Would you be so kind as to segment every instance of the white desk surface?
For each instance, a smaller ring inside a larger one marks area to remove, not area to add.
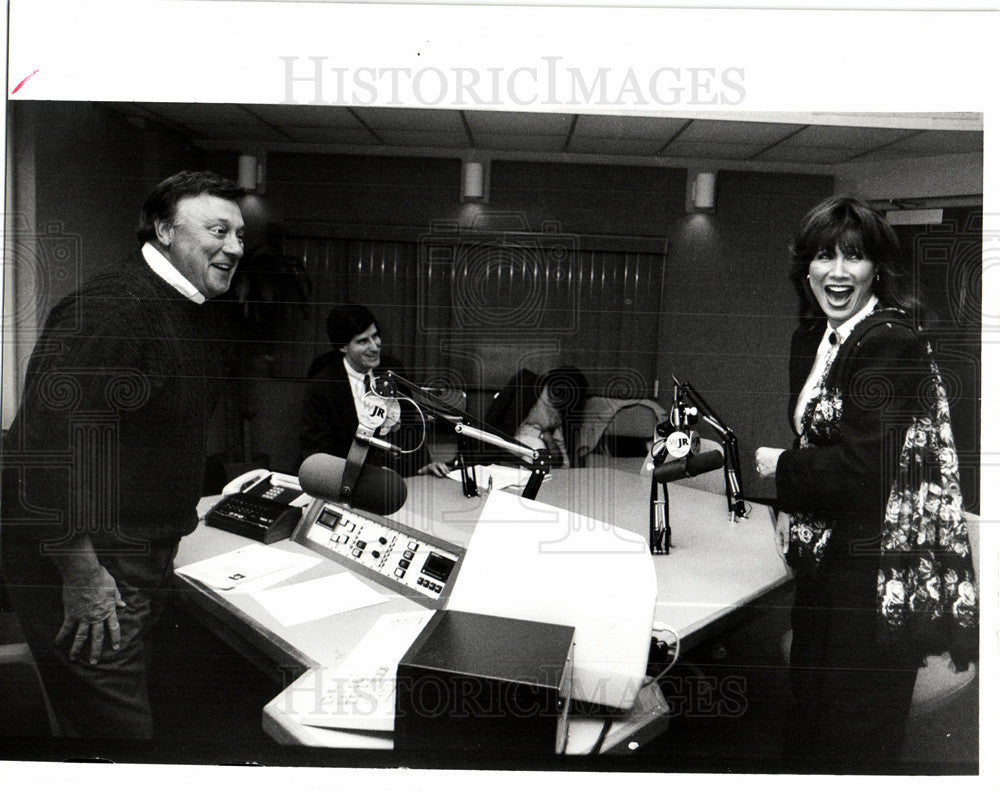
[[[766,506],[753,505],[749,519],[731,523],[724,496],[672,483],[668,486],[672,539],[670,555],[653,557],[657,578],[656,619],[678,630],[684,646],[686,638],[698,643],[704,631],[723,617],[755,601],[791,580],[791,574],[776,546],[770,512]],[[555,470],[541,485],[537,499],[647,537],[650,479],[610,468]],[[465,546],[483,507],[484,498],[465,499],[457,483],[422,477],[407,479],[409,493],[404,507],[392,517],[423,532]]]
[[[789,582],[790,574],[775,546],[771,518],[765,506],[755,506],[748,520],[731,524],[723,496],[678,485],[669,485],[672,544],[670,555],[653,557],[658,589],[655,617],[678,631],[683,648],[706,638],[716,624]],[[249,594],[216,590],[185,580],[184,585],[197,592],[196,602],[291,679],[305,669],[335,665],[350,653],[380,615],[423,607],[405,597],[368,581],[390,601],[299,625],[283,626]],[[648,530],[649,479],[610,468],[555,470],[542,485],[537,500],[565,508],[645,536]],[[485,498],[466,499],[456,481],[429,477],[407,479],[409,494],[405,506],[390,517],[422,532],[466,547]],[[283,714],[286,696],[281,694],[265,707],[264,728],[278,742],[348,748],[390,748],[391,734],[368,734],[301,726]],[[616,725],[604,739],[605,751],[647,739],[665,727],[666,706],[655,685],[646,687],[631,717]],[[252,540],[202,525],[181,543],[175,565],[179,567],[249,544]],[[567,753],[586,753],[595,745],[603,720],[572,718]],[[334,560],[327,559],[283,583],[298,583],[342,570]],[[311,551],[286,539],[273,546],[311,556]],[[203,515],[219,497],[203,499],[199,510]]]

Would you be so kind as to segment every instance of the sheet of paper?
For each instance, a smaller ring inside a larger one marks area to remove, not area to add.
[[[303,493],[293,500],[289,505],[296,507],[301,507],[305,512],[312,504],[313,498],[307,494]]]
[[[388,601],[387,597],[383,596],[349,572],[345,572],[305,582],[254,593],[254,598],[285,626],[289,626]]]
[[[497,490],[516,485],[522,487],[527,484],[531,472],[523,468],[498,465],[476,465],[474,469],[478,486],[483,489],[493,489]],[[461,469],[448,472],[447,477],[461,482]]]
[[[189,578],[200,581],[220,590],[229,590],[239,587],[244,587],[263,578],[288,570],[293,570],[289,575],[308,567],[313,563],[309,557],[257,543],[251,543],[235,550],[176,569],[177,573]]]
[[[242,583],[236,586],[236,590],[243,593],[251,593],[265,590],[282,582],[318,564],[322,559],[318,557],[312,557],[302,555],[294,565]]]
[[[376,666],[386,663],[396,665],[434,614],[434,610],[427,609],[418,611],[409,611],[386,614],[380,617],[347,658],[346,657],[340,667],[355,669],[367,666]]]
[[[358,730],[390,731],[394,728],[396,671],[399,662],[436,611],[430,610],[388,613],[380,617],[349,656],[335,669],[317,669],[316,681],[323,684],[323,695],[317,700],[314,686],[309,689],[310,695],[304,699],[299,691],[293,691],[289,715],[305,725]]]

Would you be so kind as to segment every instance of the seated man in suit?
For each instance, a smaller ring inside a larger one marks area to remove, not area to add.
[[[377,320],[367,307],[356,305],[345,305],[332,308],[327,320],[327,334],[335,349],[313,360],[308,373],[309,383],[305,394],[300,441],[303,458],[315,453],[325,453],[344,458],[348,456],[359,422],[358,417],[363,395],[371,389],[373,379],[390,368],[398,371],[400,367],[381,354],[382,342]],[[405,476],[430,473],[442,477],[448,470],[446,463],[432,461],[426,446],[422,445],[415,453],[393,456],[373,447],[369,450],[368,463],[390,468]],[[412,448],[420,441],[422,433],[418,418],[404,408],[400,425],[391,434],[391,442],[405,450]]]

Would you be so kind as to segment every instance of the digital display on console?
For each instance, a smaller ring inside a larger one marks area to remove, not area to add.
[[[431,551],[421,570],[422,573],[426,575],[442,582],[446,581],[456,561]]]
[[[341,519],[342,515],[339,513],[328,509],[324,509],[316,521],[330,528],[335,528],[338,523]]]

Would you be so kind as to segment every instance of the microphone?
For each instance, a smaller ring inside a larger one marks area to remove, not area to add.
[[[407,486],[400,475],[386,468],[366,465],[361,469],[351,496],[351,507],[381,515],[391,514],[402,507],[407,497]],[[346,463],[346,459],[318,452],[310,456],[303,462],[298,471],[299,482],[303,490],[312,497],[333,502],[344,502],[341,491]]]
[[[653,471],[653,478],[655,482],[663,484],[688,477],[692,477],[723,467],[724,459],[722,453],[716,450],[690,455],[681,458],[672,460],[656,466]]]

